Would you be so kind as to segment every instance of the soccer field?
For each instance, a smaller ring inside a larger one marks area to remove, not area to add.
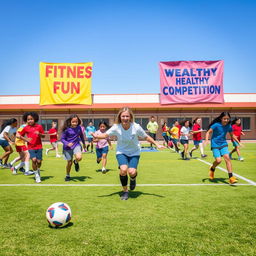
[[[72,181],[64,183],[66,161],[54,157],[52,151],[48,156],[44,156],[41,174],[43,183],[35,184],[32,176],[12,175],[9,169],[0,169],[0,217],[1,221],[0,238],[0,255],[256,255],[256,220],[255,216],[256,208],[256,143],[246,143],[242,151],[245,162],[232,161],[234,171],[239,177],[239,183],[232,186],[228,184],[228,175],[222,170],[216,169],[216,178],[213,182],[209,182],[208,175],[209,164],[213,161],[212,155],[208,147],[206,151],[208,155],[204,162],[198,160],[199,151],[194,152],[194,158],[189,161],[182,161],[179,155],[166,149],[160,152],[142,152],[138,170],[137,186],[134,192],[130,192],[130,199],[126,201],[120,200],[120,192],[119,175],[114,151],[110,151],[107,166],[110,170],[105,175],[98,171],[101,166],[96,164],[96,154],[83,154],[80,172],[71,171]],[[72,209],[72,217],[71,224],[61,229],[50,228],[45,217],[46,210],[51,203],[65,201]],[[226,168],[224,162],[220,166]]]

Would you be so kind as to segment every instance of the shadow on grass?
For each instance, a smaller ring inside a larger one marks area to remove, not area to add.
[[[117,170],[111,169],[106,169],[106,173],[111,171],[115,171]],[[96,169],[98,170],[94,170],[97,172],[102,172],[102,169]]]
[[[150,196],[161,197],[163,198],[164,196],[156,194],[151,193],[147,193],[139,191],[129,191],[129,198],[136,198],[142,195]],[[98,196],[99,197],[108,197],[112,196],[119,195],[120,198],[122,194],[122,191],[118,192],[115,192],[110,194]]]
[[[72,181],[77,182],[78,181],[83,182],[87,180],[88,179],[93,179],[89,176],[74,176],[69,179]]]
[[[41,181],[44,181],[50,179],[55,177],[53,176],[41,176]],[[34,174],[32,177],[29,178],[34,180],[35,179],[34,176]]]
[[[212,180],[208,179],[210,178],[206,178],[201,180],[203,181],[202,182],[208,181],[212,183],[216,183],[214,184],[220,183],[229,184],[225,178],[215,178]]]
[[[68,228],[74,225],[73,222],[69,222],[66,226],[62,227],[52,227],[49,223],[49,228],[56,230],[60,230]]]

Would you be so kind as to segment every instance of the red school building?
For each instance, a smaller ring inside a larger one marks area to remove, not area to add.
[[[117,113],[121,107],[128,106],[132,108],[135,115],[135,121],[140,124],[146,131],[146,126],[151,116],[155,116],[156,120],[160,127],[156,138],[162,140],[161,131],[161,125],[165,120],[170,127],[175,120],[179,120],[188,119],[192,121],[197,117],[202,117],[202,129],[207,129],[209,123],[222,112],[226,111],[230,112],[232,118],[237,117],[241,118],[243,129],[246,135],[242,139],[256,139],[256,93],[225,93],[224,98],[225,102],[221,104],[206,103],[194,104],[178,104],[160,105],[160,94],[92,94],[92,105],[51,105],[43,106],[39,105],[39,95],[12,95],[0,96],[0,126],[4,120],[11,118],[16,118],[21,124],[23,113],[29,111],[37,111],[40,117],[40,122],[46,131],[50,129],[52,121],[56,121],[60,130],[64,120],[68,118],[70,114],[78,114],[85,127],[91,120],[96,128],[102,119],[111,125],[113,124]]]

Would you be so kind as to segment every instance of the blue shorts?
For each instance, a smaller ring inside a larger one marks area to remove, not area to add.
[[[0,140],[0,147],[1,145],[3,149],[4,148],[8,146],[9,146],[9,144],[7,140]]]
[[[175,144],[179,143],[178,142],[178,139],[172,138],[171,136],[171,141]]]
[[[218,158],[226,154],[229,154],[228,146],[224,146],[226,147],[218,148],[214,148],[212,149],[213,155],[214,158]]]
[[[93,141],[93,138],[87,137],[89,138],[87,138],[89,143]]]
[[[106,147],[100,148],[96,148],[96,152],[97,158],[102,158],[103,153],[104,154],[107,154],[109,150],[109,148],[107,145]]]
[[[235,141],[232,142],[232,143],[234,147],[236,147],[240,145]]]
[[[116,157],[119,166],[123,165],[127,165],[129,169],[130,168],[135,168],[136,170],[139,162],[140,157],[139,155],[137,156],[130,156],[130,157],[124,154],[117,154]]]
[[[189,144],[189,141],[184,139],[180,139],[180,142],[183,146],[185,144]]]
[[[35,150],[29,150],[30,158],[31,159],[36,158],[38,160],[42,160],[42,155],[43,149],[37,149]]]
[[[202,140],[195,140],[193,141],[195,146],[200,145],[198,144],[202,143]]]

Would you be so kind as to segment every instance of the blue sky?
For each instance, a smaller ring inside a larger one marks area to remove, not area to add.
[[[0,95],[24,95],[39,94],[40,87],[39,80],[39,62],[94,62],[92,92],[96,94],[104,93],[160,93],[158,61],[199,60],[224,60],[225,64],[224,75],[224,93],[250,93],[255,92],[256,56],[256,1],[184,1],[165,1],[161,0],[155,1],[127,1],[47,0],[30,1],[26,0],[2,1],[0,7],[0,53],[1,59],[0,66],[1,72]]]

